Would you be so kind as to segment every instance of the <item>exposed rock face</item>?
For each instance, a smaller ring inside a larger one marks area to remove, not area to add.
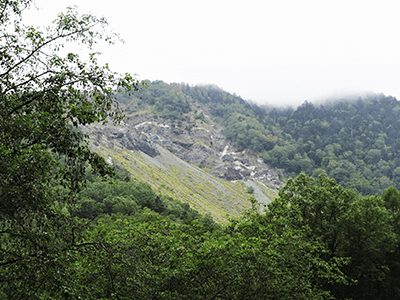
[[[155,145],[159,145],[168,150],[180,158],[190,163],[209,170],[209,172],[221,178],[232,181],[250,179],[263,182],[273,188],[280,189],[283,185],[278,176],[277,170],[266,165],[261,158],[244,151],[238,151],[225,137],[222,130],[208,118],[206,123],[199,120],[188,122],[181,122],[179,128],[174,121],[158,118],[148,112],[129,117],[127,121],[118,127],[113,127],[109,125],[99,125],[89,128],[83,128],[84,132],[90,135],[94,143],[98,143],[100,139],[105,137],[109,143],[116,144],[130,150],[139,150],[152,157],[156,157],[159,153]]]
[[[152,146],[152,142],[149,138],[147,134],[138,131],[134,129],[132,130],[125,126],[123,127],[114,127],[108,126],[100,125],[93,128],[96,129],[88,134],[98,143],[101,137],[104,136],[113,144],[117,143],[121,146],[129,150],[139,150],[143,152],[152,157],[154,157],[159,154],[157,150]],[[84,131],[88,130],[87,127]]]

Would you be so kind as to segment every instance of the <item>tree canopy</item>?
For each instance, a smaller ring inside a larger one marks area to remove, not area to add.
[[[10,201],[2,200],[0,211],[10,217],[15,213],[25,210],[38,209],[52,201],[49,191],[56,185],[54,181],[71,190],[78,189],[86,162],[92,165],[104,174],[110,171],[99,155],[90,152],[87,146],[82,143],[84,138],[76,126],[99,121],[106,121],[108,117],[117,123],[122,115],[114,98],[115,88],[122,87],[128,90],[139,90],[140,83],[128,74],[122,76],[110,71],[109,66],[99,67],[96,58],[99,53],[93,52],[84,61],[76,54],[61,50],[71,42],[86,45],[91,49],[99,38],[113,43],[116,38],[105,35],[106,20],[89,15],[80,16],[71,8],[65,13],[60,13],[52,26],[43,31],[21,23],[22,9],[30,5],[31,1],[5,1],[1,1],[0,30],[1,41],[0,48],[1,58],[0,81],[0,151],[2,159],[0,171],[1,197]]]
[[[333,102],[316,105],[306,101],[294,111],[286,110],[272,110],[267,113],[268,118],[275,121],[265,124],[270,131],[278,133],[278,138],[272,149],[266,151],[263,155],[266,162],[283,169],[293,177],[302,172],[316,177],[323,171],[344,186],[353,188],[364,194],[370,194],[381,193],[391,185],[399,187],[398,167],[400,162],[398,149],[399,131],[399,116],[400,104],[398,100],[390,96],[378,95],[370,95],[356,100],[342,99]]]

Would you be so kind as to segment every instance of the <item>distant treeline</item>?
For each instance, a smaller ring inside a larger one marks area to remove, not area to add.
[[[293,112],[273,110],[267,114],[267,119],[272,121],[265,127],[271,130],[278,129],[277,134],[278,138],[273,148],[264,152],[263,156],[265,161],[273,165],[284,169],[294,176],[302,171],[315,177],[324,172],[344,186],[353,188],[364,194],[374,194],[383,190],[392,185],[398,187],[400,180],[400,103],[396,98],[379,95],[374,95],[364,99],[353,101],[343,99],[325,106],[323,105],[316,106],[306,101]]]

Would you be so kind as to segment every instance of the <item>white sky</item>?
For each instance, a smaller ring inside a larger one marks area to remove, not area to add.
[[[104,61],[114,70],[123,73],[138,74],[140,79],[161,80],[168,82],[183,82],[191,84],[214,84],[231,93],[235,93],[248,100],[275,105],[291,104],[297,106],[306,100],[311,101],[343,95],[370,92],[382,93],[400,98],[400,34],[399,13],[400,1],[357,1],[347,0],[323,1],[296,0],[288,1],[281,0],[267,1],[249,0],[245,1],[205,0],[149,0],[145,1],[127,0],[56,0],[35,0],[39,11],[32,9],[30,23],[37,22],[45,25],[67,6],[76,5],[81,13],[91,13],[108,19],[111,28],[120,34],[126,43],[101,49]]]

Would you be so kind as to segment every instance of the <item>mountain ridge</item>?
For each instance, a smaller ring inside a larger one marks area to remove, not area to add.
[[[254,195],[260,203],[267,204],[277,197],[277,192],[283,185],[277,170],[264,163],[260,155],[239,149],[225,137],[223,128],[212,120],[208,111],[197,106],[189,112],[184,120],[173,120],[161,117],[146,109],[137,110],[127,115],[124,121],[118,126],[97,124],[90,126],[82,127],[83,132],[89,135],[91,149],[100,154],[111,164],[118,164],[128,170],[136,180],[148,183],[158,192],[188,203],[203,214],[211,214],[214,219],[224,223],[228,217],[237,217],[250,207],[249,197]],[[162,179],[163,175],[170,179],[166,181]]]

